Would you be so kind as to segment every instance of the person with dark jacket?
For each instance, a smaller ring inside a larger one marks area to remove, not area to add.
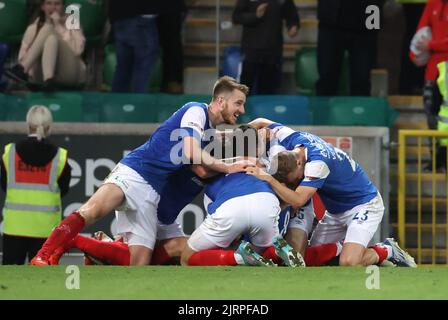
[[[158,28],[158,32],[162,61],[162,79],[161,92],[176,94],[180,94],[183,93],[183,56],[182,33],[182,26],[187,10],[184,0],[170,0],[161,11],[157,18]]]
[[[371,87],[370,78],[370,72],[376,63],[377,39],[378,30],[375,29],[371,30],[367,28],[366,21],[369,16],[366,12],[367,6],[374,5],[381,9],[385,0],[318,0],[318,17],[319,21],[318,38],[318,65],[319,79],[316,85],[316,92],[318,96],[333,96],[338,95],[339,81],[343,63],[344,56],[348,50],[350,73],[350,94],[354,96],[369,96]]]
[[[241,45],[242,54],[244,55],[241,78],[241,82],[251,88],[251,94],[275,94],[277,91],[281,82],[281,73],[283,50],[283,21],[286,21],[286,26],[288,31],[288,35],[292,38],[297,35],[300,24],[299,16],[296,8],[292,0],[238,0],[233,13],[233,23],[243,25],[243,31]]]
[[[117,65],[114,76],[112,86],[112,92],[124,92],[145,93],[148,87],[151,75],[154,70],[157,61],[159,49],[159,44],[157,26],[157,15],[161,9],[162,0],[141,1],[143,0],[110,0],[109,7],[109,16],[113,29],[117,59]]]
[[[1,162],[0,186],[2,190],[6,192],[6,197],[3,209],[3,265],[23,265],[28,257],[29,262],[33,258],[52,231],[60,223],[62,213],[61,198],[68,193],[71,176],[71,168],[68,162],[67,151],[54,145],[46,139],[50,132],[52,121],[52,114],[45,106],[33,106],[27,114],[27,121],[29,128],[29,136],[17,143],[11,143],[5,146]]]

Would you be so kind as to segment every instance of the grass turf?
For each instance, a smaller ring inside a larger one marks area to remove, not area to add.
[[[364,268],[310,268],[302,269],[280,268],[230,267],[209,268],[187,267],[104,267],[100,266],[80,267],[80,290],[68,290],[65,285],[68,275],[65,267],[0,266],[0,299],[180,299],[226,299],[290,299],[294,300],[313,299],[448,299],[448,267],[421,267],[417,269],[399,268],[380,268],[380,290],[366,290],[366,281],[369,275]]]

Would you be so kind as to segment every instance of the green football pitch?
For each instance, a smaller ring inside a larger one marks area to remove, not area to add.
[[[66,283],[73,285],[77,273],[68,273],[67,267],[5,267],[0,266],[0,299],[164,299],[199,299],[204,300],[219,299],[274,299],[300,300],[308,299],[448,299],[448,267],[421,267],[417,269],[399,268],[381,268],[375,283],[371,278],[374,274],[366,273],[366,268],[339,268],[341,267],[295,269],[291,268],[221,267],[212,268],[184,267],[115,267],[93,266],[79,268],[79,289],[67,290]],[[366,283],[379,285],[379,289],[367,290]]]

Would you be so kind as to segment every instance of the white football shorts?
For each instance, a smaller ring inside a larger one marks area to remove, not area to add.
[[[122,235],[130,246],[143,246],[153,250],[157,235],[158,220],[157,217],[157,207],[160,200],[159,194],[134,170],[127,166],[122,164],[118,164],[104,181],[103,184],[113,184],[119,187],[123,192],[125,196],[125,201],[116,209],[117,231],[117,235]]]
[[[188,244],[193,251],[199,251],[217,248],[226,248],[238,237],[244,234],[248,235],[252,244],[257,247],[262,248],[266,248],[272,245],[273,238],[279,234],[278,227],[278,219],[280,211],[280,206],[277,198],[273,193],[261,192],[230,199],[225,202],[217,209],[215,213],[208,215],[201,225],[194,232],[188,240]]]
[[[381,195],[379,194],[369,202],[355,207],[347,212],[340,214],[332,214],[327,211],[324,216],[315,229],[311,238],[311,246],[338,242],[342,240],[346,243],[352,243],[361,244],[366,248],[376,232],[384,214],[384,205]]]

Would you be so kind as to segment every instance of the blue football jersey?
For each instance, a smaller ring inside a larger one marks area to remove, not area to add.
[[[185,166],[177,171],[169,177],[160,195],[160,199],[157,210],[158,221],[166,225],[174,223],[182,209],[192,202],[203,190],[206,180],[201,179],[194,174],[188,166]]]
[[[191,102],[179,109],[154,132],[146,143],[134,150],[121,160],[121,163],[133,169],[137,172],[161,195],[164,188],[170,176],[183,167],[189,166],[188,161],[182,158],[182,139],[186,136],[191,136],[199,140],[203,149],[209,143],[214,132],[210,122],[207,110],[207,105],[195,102]]]
[[[255,193],[266,192],[275,194],[267,182],[258,179],[245,173],[233,173],[235,174],[224,175],[220,177],[206,187],[205,194],[211,199],[212,203],[209,204],[207,210],[209,214],[213,214],[219,206],[228,200],[238,197]]]
[[[316,188],[328,212],[335,214],[343,213],[357,206],[368,202],[377,196],[378,191],[374,184],[369,179],[361,167],[344,152],[328,143],[319,137],[309,133],[296,131],[277,123],[270,126],[273,130],[278,143],[287,150],[292,150],[299,146],[304,146],[306,149],[306,156],[305,175],[303,180],[300,185]]]

